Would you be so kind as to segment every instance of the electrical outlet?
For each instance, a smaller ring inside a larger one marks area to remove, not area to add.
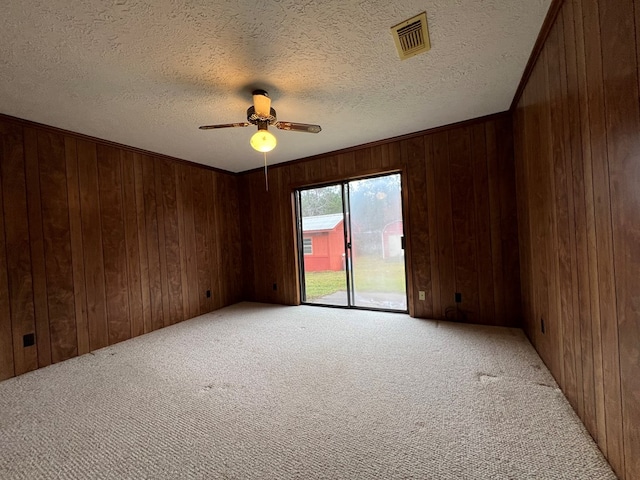
[[[23,347],[27,347],[32,346],[35,344],[35,335],[32,333],[23,336]]]
[[[277,291],[277,283],[273,283],[273,290],[276,291]]]
[[[455,303],[461,303],[462,301],[462,294],[460,292],[456,292],[455,295]]]
[[[544,334],[545,334],[545,327],[544,318],[541,318],[540,321],[541,329],[541,333]]]
[[[419,291],[419,300],[422,301],[426,300],[426,298],[425,291]]]
[[[211,290],[207,290],[206,293],[206,297],[209,298],[211,297]]]

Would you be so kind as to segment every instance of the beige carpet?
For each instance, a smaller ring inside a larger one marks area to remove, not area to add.
[[[398,479],[614,479],[614,475],[523,334],[518,330],[419,320],[400,314],[342,310],[309,306],[287,307],[243,303],[56,365],[0,383],[0,478],[5,479]]]

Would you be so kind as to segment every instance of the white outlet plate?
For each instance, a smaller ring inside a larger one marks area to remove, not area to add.
[[[419,300],[424,301],[426,299],[425,292],[426,291],[419,291]]]

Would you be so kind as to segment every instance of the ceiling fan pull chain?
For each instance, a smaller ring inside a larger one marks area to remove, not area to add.
[[[263,152],[264,156],[264,166],[265,182],[265,186],[267,192],[269,189],[268,184],[267,165],[267,153],[265,152]]]

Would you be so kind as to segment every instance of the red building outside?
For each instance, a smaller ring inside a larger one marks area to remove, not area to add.
[[[302,217],[304,263],[305,272],[334,270],[335,271],[344,270],[345,255],[344,254],[344,239],[343,214],[334,214],[306,217]]]
[[[404,234],[403,229],[403,224],[402,219],[388,224],[384,228],[382,232],[383,259],[387,260],[392,259],[401,259],[404,255],[404,250],[402,240]]]

